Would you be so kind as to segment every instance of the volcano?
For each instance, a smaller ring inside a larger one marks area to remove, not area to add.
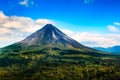
[[[85,46],[81,44],[75,40],[65,34],[57,28],[51,24],[46,24],[43,28],[37,31],[29,36],[23,40],[21,41],[6,47],[2,48],[2,53],[17,52],[21,52],[33,50],[35,51],[36,50],[47,48],[55,48],[63,50],[67,50],[67,49],[71,50],[75,49],[73,50],[78,50],[82,52],[100,52],[98,51],[93,49]]]
[[[59,47],[57,46],[68,48],[68,46],[70,46],[74,48],[79,48],[84,46],[82,45],[65,34],[61,31],[51,24],[48,24],[46,25],[41,29],[37,31],[19,43],[27,46],[35,45],[39,45],[40,46],[45,45],[43,46],[47,45],[45,46]]]

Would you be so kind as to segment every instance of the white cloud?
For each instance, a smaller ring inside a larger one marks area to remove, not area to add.
[[[31,0],[22,0],[24,1],[20,1],[19,4],[23,6],[28,7],[29,5],[33,5],[35,3]]]
[[[120,26],[120,23],[118,22],[114,22],[114,25]]]
[[[32,33],[41,28],[46,24],[49,23],[55,24],[54,23],[52,20],[44,19],[40,19],[34,20],[28,17],[25,17],[11,16],[12,17],[6,16],[1,10],[0,15],[0,47],[8,45],[17,41],[19,41],[23,39]]]
[[[47,19],[37,19],[35,22],[38,24],[43,25],[44,24],[48,24],[52,23],[54,25],[56,24],[54,22]],[[41,24],[41,22],[42,22],[42,23]]]
[[[11,17],[7,16],[2,12],[0,12],[0,47],[1,47],[14,43],[23,39],[32,33],[41,28],[46,24],[49,23],[51,23],[55,25],[55,22],[51,20],[47,19],[40,19],[34,20],[28,17],[24,17],[12,16]],[[68,35],[72,38],[83,44],[87,46],[98,46],[107,47],[116,45],[120,45],[120,37],[119,33],[112,33],[104,34],[98,33],[82,32],[76,32],[71,30],[65,29],[61,29],[64,33]],[[114,26],[111,28],[110,26],[109,29],[113,31],[118,31],[113,28]]]
[[[63,32],[70,36],[72,38],[83,44],[87,46],[93,47],[98,46],[104,47],[108,47],[116,45],[120,45],[120,35],[118,34],[110,34],[112,33],[104,34],[96,33],[82,32],[74,32],[70,30],[65,29],[64,31],[63,29]]]
[[[109,31],[114,32],[119,32],[119,31],[115,26],[111,25],[108,26],[109,30]]]
[[[7,28],[0,28],[0,35],[9,34],[11,33],[11,30]]]
[[[28,0],[24,0],[20,2],[19,3],[19,4],[24,6],[28,7]]]
[[[2,11],[0,11],[0,18],[3,19],[7,19],[7,15],[6,17]]]
[[[67,29],[61,29],[61,31],[62,31],[66,34],[70,36],[71,35],[75,32],[72,31]]]

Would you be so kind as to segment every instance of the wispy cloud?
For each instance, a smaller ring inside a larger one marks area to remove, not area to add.
[[[113,24],[107,26],[110,32],[116,33],[120,33],[120,23],[118,22],[113,22]]]
[[[114,25],[120,26],[120,23],[118,22],[114,22]]]
[[[85,4],[86,3],[90,3],[94,1],[95,0],[83,0]]]
[[[22,0],[24,1],[20,1],[19,4],[23,6],[28,7],[29,5],[33,5],[35,3],[31,0]]]
[[[109,25],[108,28],[110,32],[119,32],[119,31],[115,26],[111,25]]]

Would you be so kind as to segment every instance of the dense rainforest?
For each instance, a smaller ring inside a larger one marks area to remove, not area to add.
[[[106,56],[106,57],[94,55],[91,56],[87,54],[86,55],[80,54],[76,54],[73,52],[75,54],[69,53],[71,54],[61,54],[57,55],[53,54],[46,54],[38,52],[30,51],[32,52],[17,53],[1,54],[0,57],[0,80],[120,80],[120,56]]]

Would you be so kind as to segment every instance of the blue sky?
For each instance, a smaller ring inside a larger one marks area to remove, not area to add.
[[[44,18],[56,20],[66,22],[73,24],[79,25],[82,26],[105,26],[114,22],[119,21],[120,21],[120,16],[119,18],[120,13],[120,9],[119,11],[120,5],[119,6],[120,2],[119,0],[29,0],[28,6],[23,6],[19,5],[19,2],[24,0],[5,0],[7,1],[1,0],[0,3],[0,10],[2,10],[6,15],[10,16],[14,15],[19,16],[27,16],[32,18],[33,19]]]
[[[120,0],[0,0],[0,8],[1,14],[10,18],[10,19],[14,16],[18,17],[17,19],[19,22],[18,18],[23,17],[27,20],[26,18],[29,18],[34,21],[33,22],[39,19],[43,19],[51,21],[60,28],[73,38],[75,37],[75,35],[79,36],[85,39],[81,39],[77,37],[75,39],[80,42],[88,46],[101,46],[105,47],[117,45],[120,45],[120,43],[118,43],[120,40],[118,42],[119,35],[120,25],[119,21],[120,23]],[[4,42],[5,43],[0,45],[1,46],[5,46],[8,44],[21,40],[16,38],[16,40],[12,40],[11,42]],[[97,39],[97,37],[104,41],[107,41],[105,46],[105,43],[102,43],[101,44],[99,40],[97,43],[96,37]],[[103,39],[106,37],[112,38],[113,39],[108,41]],[[0,28],[6,28],[3,24]],[[31,33],[26,33],[26,35],[25,37],[30,34]],[[113,44],[107,45],[109,44],[108,42],[112,43],[113,40]],[[85,36],[88,37],[88,42],[85,37]],[[23,35],[21,31],[19,35]],[[110,37],[107,35],[112,35],[112,37]],[[1,32],[2,36],[1,35],[0,37],[3,37],[3,35]],[[92,40],[90,36],[94,36],[92,38]],[[4,22],[5,24],[9,22]],[[1,42],[3,42],[2,40],[4,39],[1,39]],[[13,34],[10,36],[13,37]],[[12,20],[15,22],[13,18]],[[102,35],[106,35],[106,36],[102,36]],[[4,34],[5,36],[7,35],[5,34]],[[0,24],[2,24],[1,22]],[[96,42],[94,41],[96,40]]]

